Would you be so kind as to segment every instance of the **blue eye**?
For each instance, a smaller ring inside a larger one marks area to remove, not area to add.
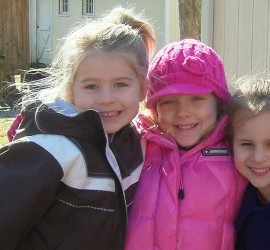
[[[117,84],[116,82],[115,87],[122,88],[128,86],[126,83],[120,82],[118,83]]]

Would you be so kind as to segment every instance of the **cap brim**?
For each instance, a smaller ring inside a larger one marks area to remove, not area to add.
[[[178,94],[187,95],[198,95],[209,94],[213,92],[213,90],[212,89],[197,85],[198,84],[189,84],[191,83],[183,84],[184,83],[179,84],[175,83],[177,84],[172,84],[168,85],[155,93],[150,98],[146,100],[146,108],[148,108],[150,109],[154,107],[154,104],[159,98],[171,95],[180,95]]]

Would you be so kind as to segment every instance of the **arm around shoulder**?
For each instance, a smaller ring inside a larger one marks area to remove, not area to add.
[[[16,141],[5,146],[0,149],[0,235],[1,249],[14,249],[22,239],[35,225],[40,219],[53,201],[57,187],[63,175],[61,168],[56,167],[57,161],[41,147],[31,142]]]

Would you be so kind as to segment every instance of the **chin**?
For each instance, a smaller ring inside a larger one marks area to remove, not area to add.
[[[191,148],[195,146],[197,144],[184,144],[178,143],[180,147],[187,148]]]

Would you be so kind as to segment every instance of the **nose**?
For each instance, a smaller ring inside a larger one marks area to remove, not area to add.
[[[251,156],[252,161],[256,162],[257,163],[262,162],[266,160],[267,160],[267,155],[264,149],[259,148],[255,148],[252,154],[252,158]]]
[[[178,117],[186,117],[190,116],[190,110],[188,106],[183,104],[184,103],[179,103],[177,106],[177,108],[176,113]]]
[[[99,96],[99,103],[102,104],[110,104],[114,102],[116,98],[114,93],[111,89],[107,88],[103,88]]]

